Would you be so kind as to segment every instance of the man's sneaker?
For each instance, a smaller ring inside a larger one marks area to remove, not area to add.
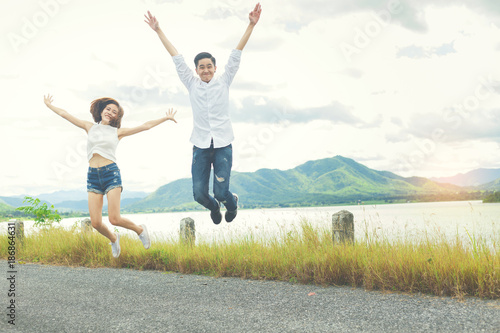
[[[230,211],[228,209],[225,214],[225,219],[228,223],[229,222],[233,221],[237,214],[238,203],[239,197],[238,199],[238,195],[233,193],[234,198],[235,198],[236,204],[236,208],[234,211]]]
[[[220,223],[222,219],[222,215],[220,211],[220,204],[218,200],[216,199],[215,199],[217,206],[216,210],[211,211],[210,215],[212,220],[215,225],[216,223],[216,225]]]
[[[145,249],[149,249],[151,244],[150,237],[147,228],[143,223],[142,225],[139,225],[143,228],[143,232],[139,235],[139,237],[142,242]]]
[[[121,250],[119,242],[120,236],[117,232],[116,235],[117,238],[116,241],[114,243],[110,243],[112,248],[112,254],[114,258],[118,258],[120,254]]]

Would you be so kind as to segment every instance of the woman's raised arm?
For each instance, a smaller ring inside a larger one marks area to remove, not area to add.
[[[176,110],[174,113],[173,109],[169,109],[167,113],[166,112],[166,116],[158,119],[149,121],[139,126],[132,128],[122,128],[118,129],[118,138],[120,139],[126,136],[128,136],[142,132],[150,129],[168,120],[173,120],[176,124],[177,122],[174,117],[177,112]]]
[[[66,111],[60,108],[56,107],[52,105],[53,99],[53,97],[49,94],[46,96],[44,96],[44,102],[47,107],[57,114],[63,118],[67,120],[76,126],[81,128],[88,132],[91,127],[94,126],[92,122],[82,120],[73,116]]]

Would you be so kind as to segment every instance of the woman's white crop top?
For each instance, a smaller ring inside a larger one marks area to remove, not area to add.
[[[116,163],[116,149],[119,141],[117,133],[117,128],[109,125],[95,124],[90,129],[88,133],[87,147],[88,159],[90,161],[94,153],[96,153]]]

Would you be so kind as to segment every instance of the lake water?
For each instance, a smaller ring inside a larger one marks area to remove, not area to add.
[[[156,239],[163,239],[178,238],[180,220],[188,216],[195,220],[196,239],[210,241],[214,240],[233,239],[252,235],[257,238],[265,239],[275,237],[281,233],[300,229],[301,222],[304,218],[314,227],[331,229],[333,214],[344,209],[354,213],[355,233],[356,239],[364,239],[367,233],[370,237],[393,239],[421,239],[426,236],[439,234],[453,240],[457,235],[465,240],[470,239],[468,235],[472,235],[476,238],[493,239],[500,239],[500,203],[492,203],[484,204],[480,201],[416,203],[377,205],[369,205],[299,208],[267,209],[240,210],[236,219],[231,223],[227,223],[223,220],[220,225],[214,225],[211,220],[208,211],[144,214],[130,214],[123,215],[137,224],[145,224]],[[64,219],[61,223],[64,227],[69,227],[78,222],[79,218]],[[27,233],[33,231],[32,222],[25,222],[25,229]],[[112,229],[107,217],[103,217],[104,222]],[[121,233],[133,233],[125,229],[118,228]],[[2,224],[0,228],[5,230],[6,224]]]

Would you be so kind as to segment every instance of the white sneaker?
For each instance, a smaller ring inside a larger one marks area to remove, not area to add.
[[[147,228],[143,223],[142,225],[143,231],[139,236],[139,237],[142,242],[145,249],[149,249],[151,244],[150,238],[149,235]]]
[[[120,254],[121,250],[119,242],[120,236],[118,233],[115,233],[115,234],[117,238],[115,242],[114,243],[110,243],[112,248],[112,254],[114,258],[118,258]]]

